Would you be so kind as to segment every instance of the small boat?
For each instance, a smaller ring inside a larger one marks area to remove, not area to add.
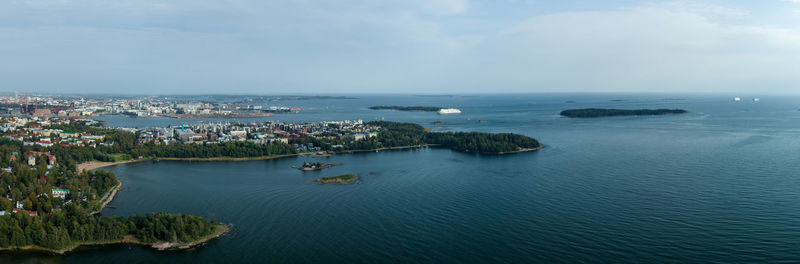
[[[760,100],[760,98],[753,98],[753,102],[759,102]]]
[[[318,152],[311,155],[314,157],[327,157],[332,156],[329,153],[325,152]]]
[[[734,100],[736,102],[742,101],[741,100],[741,98],[739,97],[734,97],[733,101]]]

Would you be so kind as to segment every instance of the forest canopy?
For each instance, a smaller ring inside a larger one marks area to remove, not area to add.
[[[382,128],[377,137],[372,138],[362,141],[358,147],[366,146],[366,148],[353,148],[356,149],[374,149],[392,147],[423,145],[446,148],[456,151],[470,153],[493,154],[499,154],[519,151],[526,149],[534,149],[542,146],[537,140],[527,136],[508,133],[502,133],[498,134],[479,132],[430,132],[420,125],[412,123],[407,123],[383,121],[372,121],[367,124],[378,126]]]

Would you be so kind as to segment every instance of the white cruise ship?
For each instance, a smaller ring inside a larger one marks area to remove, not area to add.
[[[445,109],[441,109],[437,112],[440,114],[460,114],[461,112],[461,110],[453,108],[443,108]]]

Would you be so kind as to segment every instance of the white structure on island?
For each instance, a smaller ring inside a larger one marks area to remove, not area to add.
[[[461,110],[453,108],[443,108],[438,111],[439,114],[460,114],[461,112]]]

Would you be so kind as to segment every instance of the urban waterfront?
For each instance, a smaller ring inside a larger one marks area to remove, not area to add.
[[[301,157],[245,162],[143,162],[109,167],[125,185],[103,215],[131,215],[158,211],[194,214],[232,225],[234,231],[197,249],[161,252],[140,246],[124,245],[79,250],[62,256],[9,252],[0,253],[0,263],[105,263],[109,262],[172,263],[398,262],[492,262],[509,263],[532,262],[660,262],[753,262],[764,263],[800,261],[800,206],[796,201],[800,197],[797,150],[800,145],[800,97],[762,97],[761,102],[733,102],[729,95],[546,94],[503,96],[354,96],[360,99],[306,101],[301,106],[315,109],[251,120],[306,122],[359,119],[415,122],[437,131],[512,132],[534,137],[547,146],[540,151],[508,155],[474,155],[433,148],[336,155],[327,158]],[[579,107],[636,108],[682,108],[690,112],[682,115],[588,119],[571,119],[558,116],[560,110]],[[140,127],[174,125],[198,119],[105,117],[109,126]],[[442,116],[434,113],[368,110],[371,105],[428,105],[460,108],[463,114]],[[361,181],[350,185],[322,185],[312,182],[317,177],[358,172]],[[317,172],[302,172],[292,168],[305,162],[343,163],[339,166]]]

